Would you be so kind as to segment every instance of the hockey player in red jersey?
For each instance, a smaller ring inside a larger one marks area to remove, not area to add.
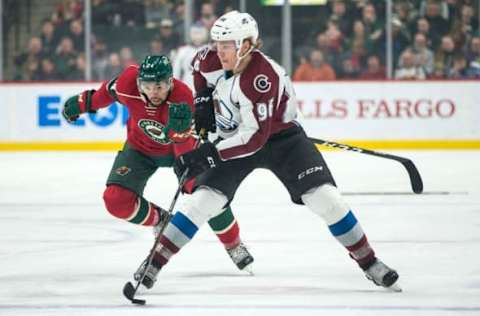
[[[66,100],[62,113],[67,121],[74,122],[82,113],[95,111],[117,101],[128,108],[129,116],[127,123],[127,139],[122,150],[118,152],[112,167],[103,196],[106,208],[112,215],[132,223],[159,228],[164,225],[167,212],[143,197],[143,192],[148,180],[159,167],[172,167],[176,157],[195,148],[198,141],[191,134],[193,103],[192,93],[186,84],[172,77],[172,66],[167,56],[147,56],[140,66],[129,66],[116,78],[108,82],[103,82],[99,90],[88,90]],[[216,234],[239,269],[243,269],[253,262],[253,258],[240,240],[238,224],[229,207],[209,221],[210,226]],[[191,178],[184,186],[184,191],[190,192],[195,179]],[[143,284],[149,288],[154,284],[146,279]]]
[[[239,185],[255,168],[266,168],[273,172],[287,189],[294,203],[305,205],[325,221],[331,233],[347,250],[350,257],[355,260],[368,278],[378,285],[388,288],[399,289],[396,284],[399,274],[377,258],[363,230],[351,209],[341,196],[328,167],[321,154],[309,139],[297,120],[297,103],[291,81],[283,68],[258,50],[258,30],[256,21],[249,14],[232,11],[219,18],[211,29],[211,37],[214,42],[213,49],[206,49],[199,53],[193,64],[196,88],[200,88],[196,97],[195,128],[218,132],[221,141],[214,143],[205,143],[196,149],[179,157],[175,163],[176,172],[181,173],[188,169],[190,176],[198,176],[193,193],[168,224],[160,240],[161,244],[154,256],[153,263],[147,270],[147,277],[155,278],[159,271],[184,244],[193,237],[200,226],[209,218],[221,209],[232,201]]]

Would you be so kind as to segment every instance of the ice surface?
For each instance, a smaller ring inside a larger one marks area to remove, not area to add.
[[[151,230],[114,219],[104,208],[102,198],[105,181],[113,161],[115,153],[0,153],[0,315],[90,315],[157,315],[281,315],[480,315],[480,151],[417,151],[395,153],[412,158],[423,177],[426,195],[411,195],[407,173],[398,162],[347,152],[326,152],[325,156],[341,190],[360,221],[378,255],[384,262],[398,270],[403,293],[392,293],[373,285],[330,235],[322,220],[303,207],[293,205],[281,184],[267,171],[255,171],[241,186],[232,205],[240,223],[242,236],[255,258],[253,277],[238,271],[207,226],[203,227],[193,241],[180,252],[161,273],[156,286],[142,297],[147,299],[147,306],[133,306],[121,294],[122,287],[146,255],[153,242]],[[161,169],[151,180],[146,190],[146,197],[167,208],[177,186],[172,170]]]

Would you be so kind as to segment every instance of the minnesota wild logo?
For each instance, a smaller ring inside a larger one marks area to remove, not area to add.
[[[129,167],[125,166],[122,166],[118,168],[115,171],[118,175],[123,176],[127,175],[131,170]]]
[[[171,142],[170,140],[164,132],[164,130],[165,126],[158,122],[153,120],[147,119],[141,119],[138,123],[138,125],[149,138],[158,143],[163,144],[170,144]]]

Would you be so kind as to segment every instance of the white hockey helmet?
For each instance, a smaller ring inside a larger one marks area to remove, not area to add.
[[[214,41],[235,41],[236,47],[239,48],[245,39],[251,38],[252,44],[255,45],[257,41],[259,34],[257,22],[255,20],[249,13],[242,13],[235,10],[227,13],[218,18],[214,23],[210,31],[211,39]]]

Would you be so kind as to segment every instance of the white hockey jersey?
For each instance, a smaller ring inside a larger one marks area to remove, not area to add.
[[[292,84],[290,79],[281,66],[257,50],[253,50],[251,60],[244,70],[240,73],[227,78],[222,68],[216,52],[210,48],[206,48],[198,53],[192,63],[196,92],[208,87],[216,87],[213,93],[215,108],[215,115],[219,136],[225,139],[216,144],[220,157],[224,160],[239,158],[251,155],[260,150],[271,136],[296,124],[297,110],[297,104]]]

